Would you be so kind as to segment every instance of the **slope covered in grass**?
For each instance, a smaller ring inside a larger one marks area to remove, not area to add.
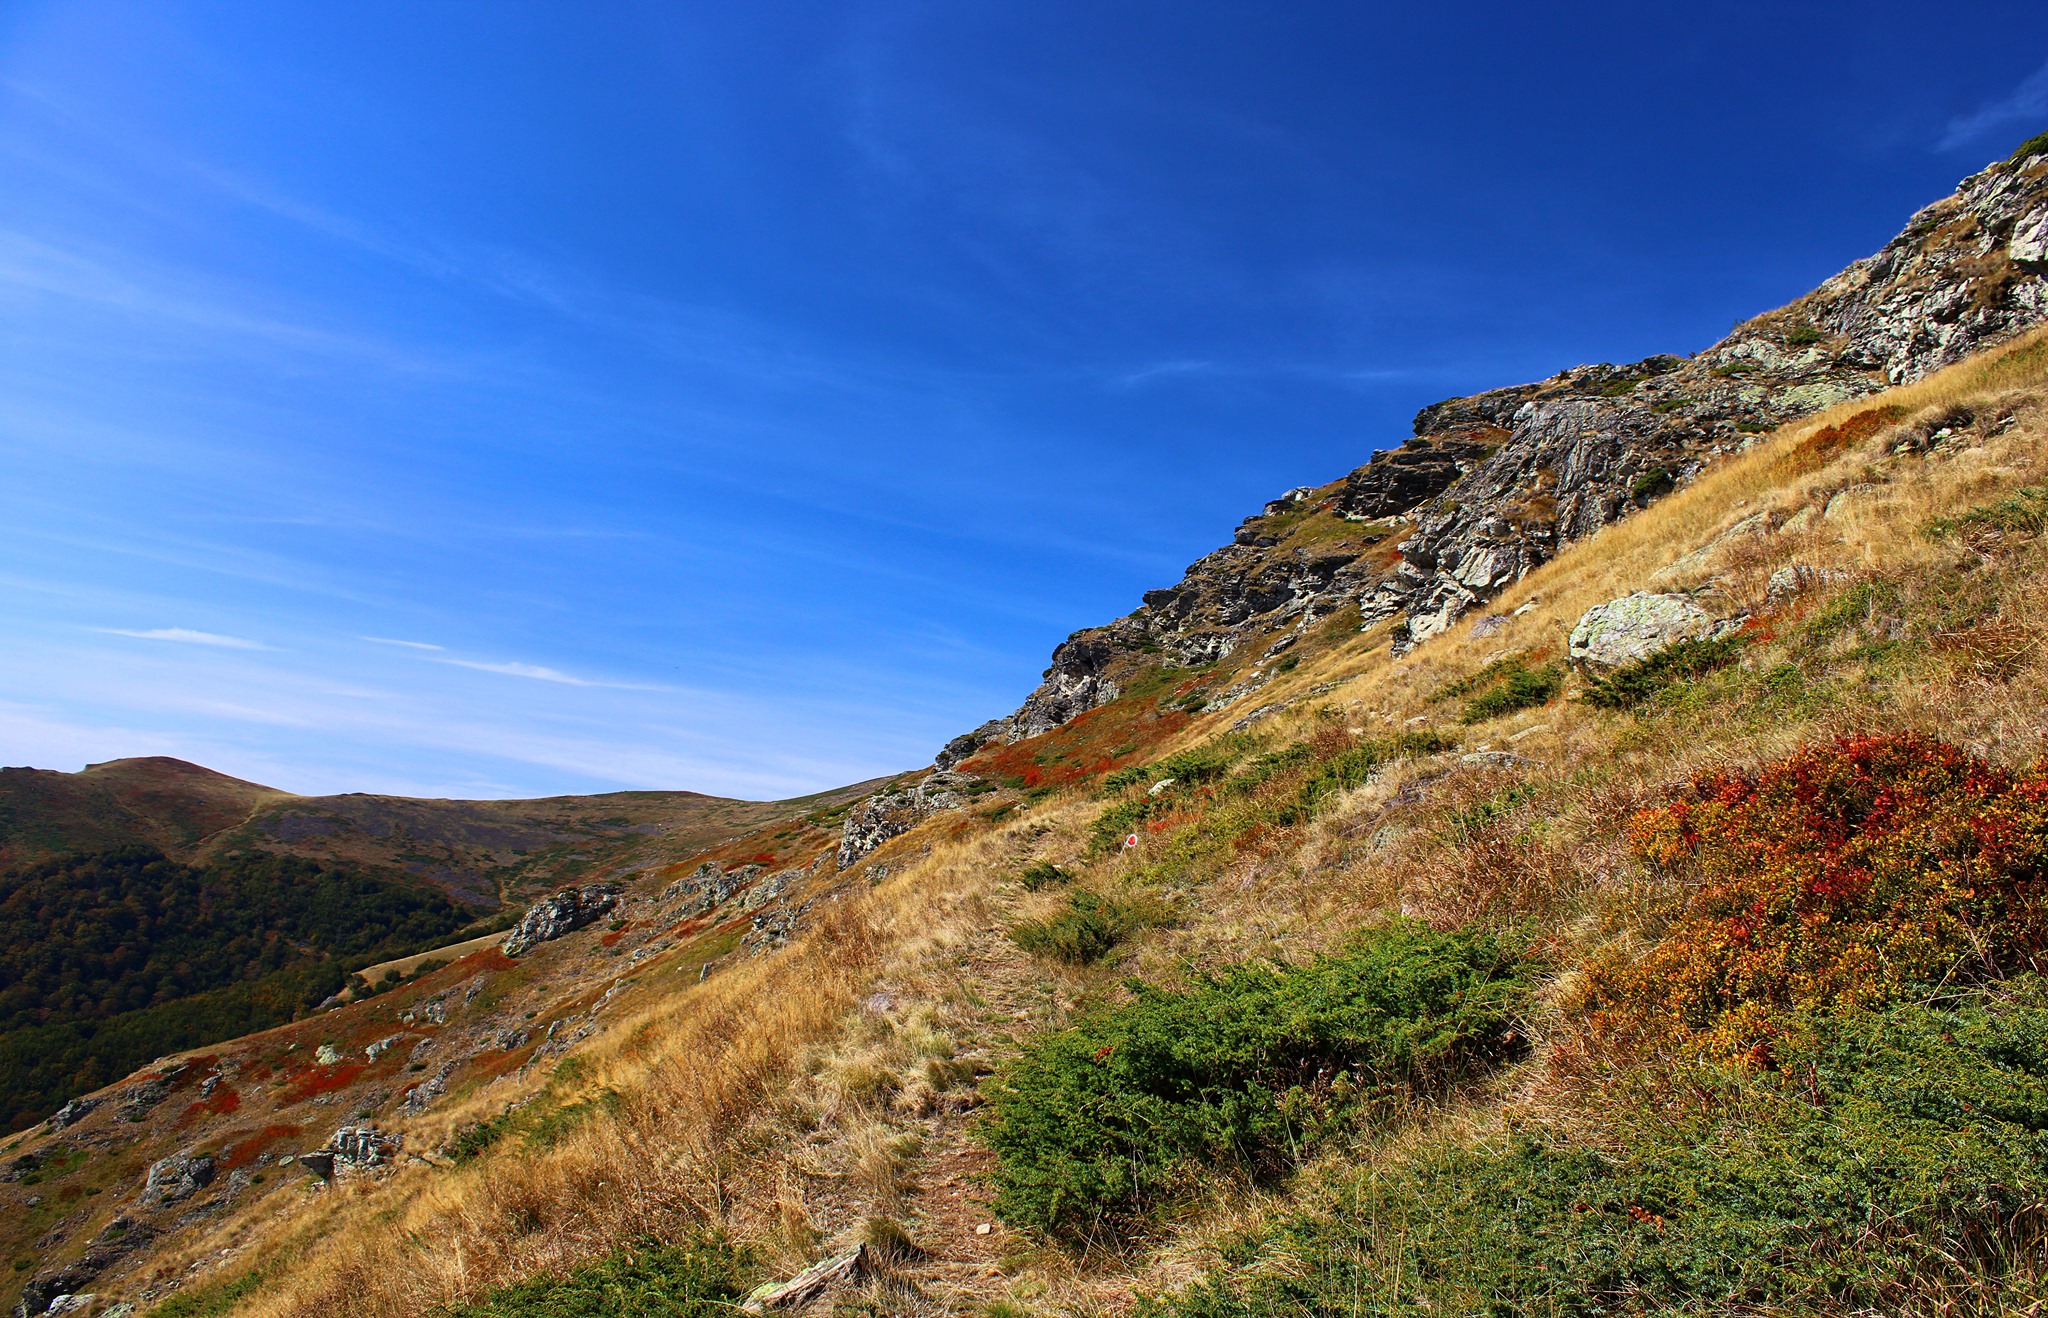
[[[625,967],[591,930],[592,978],[543,1001],[530,966],[494,965],[475,995],[528,993],[535,1020],[588,1023],[587,1041],[560,1063],[510,1049],[432,1107],[394,1119],[420,1158],[321,1191],[282,1177],[245,1186],[108,1277],[132,1295],[233,1294],[233,1312],[275,1316],[607,1312],[724,1301],[695,1281],[701,1241],[727,1242],[750,1284],[886,1241],[818,1310],[883,1313],[1998,1313],[2047,1300],[2042,1187],[2048,1184],[2048,1003],[2041,991],[2048,551],[2033,492],[2048,486],[2048,337],[2037,334],[1878,396],[1853,398],[1756,437],[1531,570],[1481,610],[1429,638],[1353,609],[1195,664],[1134,648],[1110,698],[1038,736],[971,747],[959,767],[990,785],[817,879],[787,945],[733,928]],[[1639,590],[1682,594],[1716,625],[1691,642],[1600,672],[1567,662],[1587,610]],[[1287,504],[1258,520],[1282,547],[1316,548],[1321,527],[1394,554],[1396,528]]]
[[[1185,1313],[1702,1310],[1988,1312],[2039,1298],[2043,1140],[2037,807],[2048,550],[2024,523],[1988,534],[1974,515],[2048,479],[2048,351],[2032,340],[1879,399],[1891,419],[1848,443],[1811,438],[1871,410],[1857,405],[1775,436],[1529,576],[1486,628],[1462,627],[1393,665],[1375,633],[1313,653],[1262,697],[1285,707],[1242,731],[1232,710],[1160,719],[1161,735],[1012,809],[938,817],[875,853],[886,876],[848,889],[828,922],[786,949],[700,983],[652,982],[549,1103],[606,1088],[616,1102],[548,1149],[494,1148],[449,1170],[418,1165],[304,1207],[250,1239],[273,1261],[247,1312],[405,1314],[569,1269],[637,1236],[681,1241],[710,1226],[749,1244],[767,1275],[789,1276],[887,1218],[919,1248],[838,1300],[894,1312],[1119,1310],[1136,1304]],[[1443,999],[1404,1020],[1469,1020],[1480,1051],[1421,1087],[1358,1021],[1342,967],[1366,931],[1404,918],[1430,939],[1503,940],[1521,950],[1510,1048],[1486,998]],[[1721,653],[1637,677],[1620,702],[1574,671],[1545,702],[1467,714],[1506,656],[1562,654],[1564,633],[1595,603],[1661,585],[1748,621]],[[1018,945],[1009,932],[1072,911],[1076,892],[1154,912],[1093,960]],[[482,1092],[421,1130],[422,1140],[503,1106]]]

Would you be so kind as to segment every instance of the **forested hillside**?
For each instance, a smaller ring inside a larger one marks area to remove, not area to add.
[[[109,1083],[159,1056],[282,1023],[312,1008],[342,987],[349,971],[387,956],[434,944],[475,921],[480,912],[404,875],[257,853],[233,855],[203,866],[180,864],[144,847],[129,847],[44,862],[0,874],[0,1086],[10,1130],[39,1121],[67,1099]]]

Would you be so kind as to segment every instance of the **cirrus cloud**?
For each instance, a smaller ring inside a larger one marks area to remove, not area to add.
[[[259,642],[238,637],[179,627],[151,629],[99,628],[103,633],[141,639],[223,648],[247,650],[265,650],[271,648]]]

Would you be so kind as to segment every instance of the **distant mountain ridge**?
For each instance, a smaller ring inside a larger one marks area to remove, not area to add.
[[[309,797],[242,780],[170,757],[139,757],[94,764],[75,774],[27,768],[0,768],[0,870],[61,856],[143,844],[179,861],[202,863],[237,850],[361,864],[411,875],[469,905],[491,908],[570,882],[693,854],[771,820],[863,793],[866,784],[789,802],[748,802],[683,791],[633,791],[524,800],[481,801],[418,799],[359,793]]]

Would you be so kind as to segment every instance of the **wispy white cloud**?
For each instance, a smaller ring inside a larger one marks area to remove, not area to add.
[[[365,635],[358,639],[377,644],[434,652],[444,651],[445,647],[435,644],[407,640]]]
[[[548,667],[513,661],[498,662],[446,658],[437,661],[452,666],[492,673],[576,686],[595,686],[601,683],[576,677]]]
[[[662,688],[642,684],[626,683],[578,677],[553,668],[516,661],[484,661],[448,657],[435,659],[435,662],[466,669],[578,687],[597,687],[626,690],[657,690]]]
[[[1130,387],[1146,383],[1156,379],[1212,373],[1217,369],[1214,363],[1201,360],[1176,360],[1157,363],[1117,376],[1114,382],[1117,386]]]
[[[1968,114],[1952,119],[1937,146],[1939,150],[1952,150],[1972,143],[1991,132],[2018,124],[2039,124],[2048,117],[2048,63],[2024,79],[2006,96],[1987,103]]]
[[[185,628],[173,627],[153,629],[134,629],[106,628],[96,629],[105,633],[135,638],[241,650],[266,650],[272,648],[259,642],[237,637]]]

